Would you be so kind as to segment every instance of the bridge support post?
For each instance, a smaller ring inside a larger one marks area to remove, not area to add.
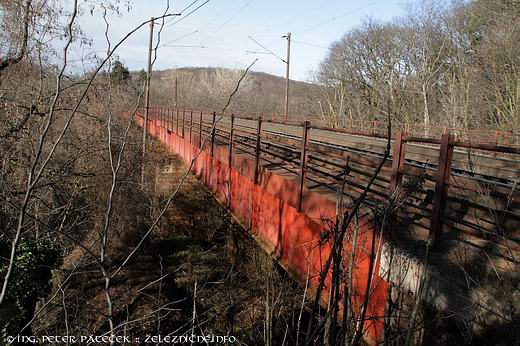
[[[176,135],[179,136],[179,111],[177,108],[176,113]]]
[[[232,114],[230,120],[230,129],[229,142],[228,163],[229,170],[228,179],[228,207],[231,207],[231,197],[232,189],[231,191],[232,167],[233,143],[234,139],[234,114]]]
[[[406,144],[403,140],[404,133],[399,130],[396,134],[394,144],[394,151],[393,155],[391,175],[391,179],[389,187],[389,196],[392,196],[392,194],[401,183],[402,181],[402,171],[404,168],[405,160]]]
[[[216,130],[215,127],[216,116],[216,112],[213,112],[212,117],[212,122],[211,139],[211,156],[214,156],[215,135]]]
[[[256,136],[255,157],[255,163],[254,180],[254,184],[258,184],[259,180],[259,170],[261,151],[261,133],[262,121],[262,117],[258,117],[257,129]]]
[[[203,116],[203,112],[201,109],[200,113],[199,124],[199,148],[202,149],[202,126]]]
[[[185,136],[185,110],[183,110],[182,113],[182,137],[184,140]]]
[[[452,135],[447,133],[442,135],[438,164],[436,175],[436,181],[435,190],[432,213],[430,224],[429,237],[431,242],[431,246],[434,247],[438,241],[441,234],[443,224],[442,220],[447,200],[450,174],[451,160],[452,162],[453,147],[450,143],[453,139]]]
[[[192,136],[193,120],[193,111],[190,111],[190,118],[189,135],[189,142],[191,145],[192,141]]]
[[[308,145],[309,125],[309,121],[304,121],[302,125],[303,129],[302,138],[302,143],[300,159],[300,170],[299,189],[297,207],[297,211],[301,213],[302,206],[304,186],[305,179],[307,167],[307,155]]]

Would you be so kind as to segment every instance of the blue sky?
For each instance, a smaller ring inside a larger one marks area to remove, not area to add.
[[[190,66],[204,66],[238,68],[246,68],[256,57],[260,58],[253,69],[281,76],[285,76],[285,64],[273,55],[247,53],[246,51],[264,51],[247,37],[251,36],[281,57],[285,58],[286,41],[281,37],[290,31],[294,37],[291,49],[291,79],[306,80],[326,54],[328,45],[339,38],[349,29],[357,25],[366,17],[387,20],[402,14],[406,0],[307,1],[287,0],[210,0],[207,4],[178,23],[168,26],[163,31],[161,41],[165,43],[181,38],[170,45],[189,46],[204,45],[208,48],[161,47],[154,68],[161,69]],[[167,0],[134,0],[131,11],[123,13],[121,17],[112,16],[110,35],[112,41],[116,42],[135,26],[144,20],[163,14]],[[148,26],[137,33],[122,46],[118,53],[120,60],[133,70],[138,70],[146,66],[148,38]],[[103,18],[99,15],[83,17],[82,24],[84,31],[93,38],[93,49],[99,52],[106,51]],[[194,1],[171,1],[172,12],[178,12]],[[205,1],[199,0],[184,15]]]

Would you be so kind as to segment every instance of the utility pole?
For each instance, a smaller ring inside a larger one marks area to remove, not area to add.
[[[292,33],[288,33],[281,38],[287,38],[287,56],[285,60],[265,46],[253,38],[254,37],[249,36],[249,39],[265,50],[265,52],[253,52],[251,53],[270,54],[274,56],[286,64],[286,80],[285,101],[285,105],[284,120],[287,120],[288,116],[289,106],[289,87],[290,57],[291,35]],[[250,52],[249,50],[245,53]]]
[[[287,121],[289,108],[289,81],[290,61],[290,57],[291,37],[291,33],[286,33],[288,34],[282,37],[287,39],[287,48],[286,67],[286,80],[285,101],[285,115],[284,113],[285,119],[283,120]]]
[[[142,170],[141,185],[144,186],[145,174],[146,145],[147,133],[149,110],[150,90],[150,86],[152,71],[152,54],[154,19],[152,16],[150,24],[150,29],[149,44],[148,55],[147,78],[145,85],[145,111],[143,129],[143,133],[142,146],[143,150],[142,157]]]

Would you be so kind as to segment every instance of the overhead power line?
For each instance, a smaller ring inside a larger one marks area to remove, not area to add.
[[[200,0],[194,0],[194,1],[190,3],[187,7],[186,7],[180,12],[182,13],[187,10],[192,6]]]
[[[250,0],[239,9],[229,18],[222,24],[210,34],[206,40],[214,34],[219,31],[226,25],[231,21],[240,13],[251,4],[254,0]]]
[[[209,2],[211,0],[206,0],[206,1],[202,3],[202,4],[198,6],[187,14],[176,21],[166,26],[169,27],[173,25],[176,24],[185,19],[197,11]],[[191,7],[191,5],[190,4],[187,8]]]
[[[222,13],[224,13],[230,7],[234,0],[230,0],[227,4],[227,5],[221,8],[220,9],[217,14],[210,19],[204,27],[200,29],[201,34],[203,32],[209,27],[219,18],[221,17]]]
[[[285,63],[287,63],[286,60],[285,60],[278,55],[262,44],[256,40],[254,39],[250,36],[248,36],[248,38],[262,48],[267,52],[272,55],[276,57],[280,60]]]
[[[208,46],[202,45],[170,45],[166,47],[184,48],[208,48]]]
[[[161,47],[168,46],[172,43],[176,42],[182,39],[198,32],[198,30],[196,30],[194,31],[189,33],[173,40],[166,43],[161,46]]]
[[[203,45],[216,33],[219,31],[226,25],[231,21],[240,13],[254,1],[255,0],[250,0],[246,3],[234,13],[218,27],[205,38],[199,41],[200,44]],[[212,21],[220,17],[221,13],[220,11],[211,21],[210,21],[202,31],[210,25]],[[198,48],[195,48],[191,51],[194,51]],[[232,1],[227,5],[229,6],[232,2]],[[187,54],[183,56],[183,57],[187,55],[188,53]]]
[[[246,54],[263,54],[270,55],[272,54],[268,52],[254,51],[246,50],[246,52],[245,50]]]
[[[303,45],[319,48],[327,49],[329,47],[324,46],[311,43],[308,43],[300,41],[292,40],[293,43],[297,43]]]
[[[185,12],[184,11],[188,10],[189,8],[199,1],[200,0],[195,0],[190,3],[190,4],[180,11],[181,14]],[[175,19],[176,18],[172,18],[167,21],[166,21],[165,25],[169,23]]]
[[[369,7],[381,2],[385,0],[378,0],[373,2],[355,9],[349,11],[334,17],[328,20],[321,22],[295,33],[295,35],[298,35],[307,32],[324,25],[346,16],[354,13]]]

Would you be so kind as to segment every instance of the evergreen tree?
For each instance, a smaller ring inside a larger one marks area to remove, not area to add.
[[[125,66],[118,60],[116,60],[113,64],[112,66],[111,77],[113,81],[117,83],[121,83],[125,82],[130,78],[130,74],[128,68]]]

